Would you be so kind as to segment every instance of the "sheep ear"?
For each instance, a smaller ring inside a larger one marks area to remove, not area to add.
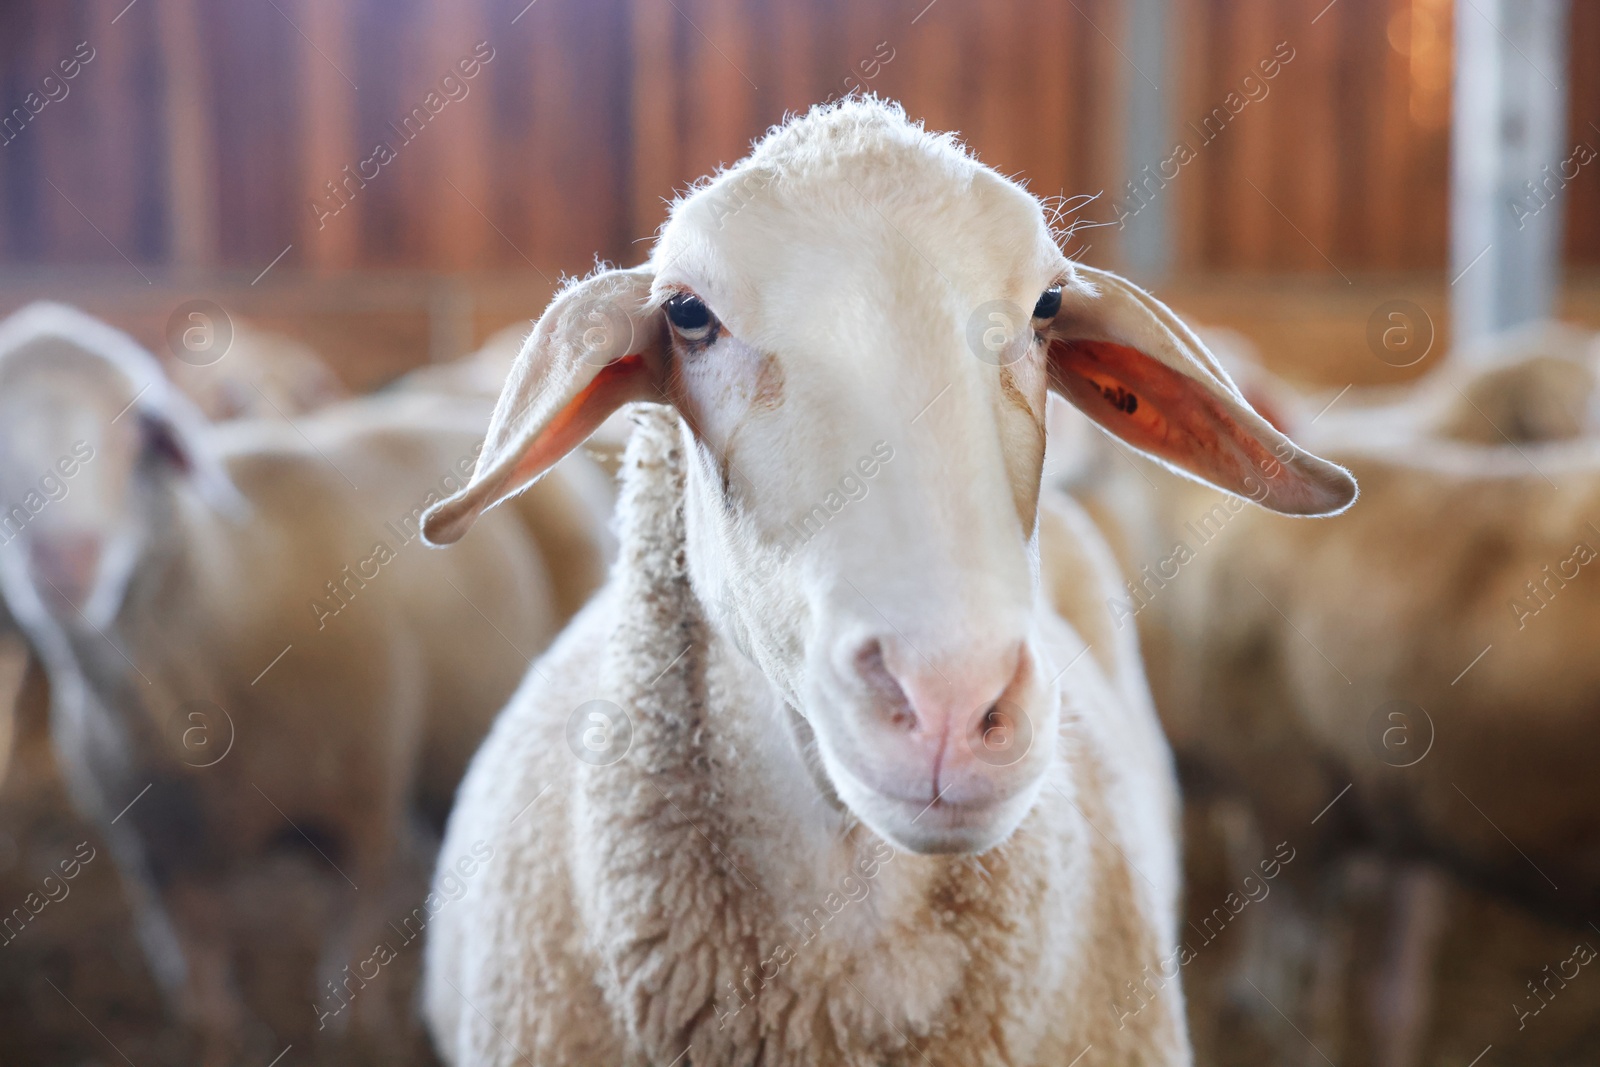
[[[524,490],[581,443],[615,410],[633,400],[661,399],[664,376],[663,320],[658,309],[649,306],[653,271],[643,268],[602,272],[564,290],[551,303],[524,344],[498,400],[473,477],[465,488],[426,511],[421,530],[429,544],[442,545],[456,542],[485,510]]]
[[[165,379],[160,379],[155,388],[143,393],[136,408],[145,456],[189,481],[205,502],[216,511],[236,520],[247,519],[250,513],[249,505],[233,482],[222,459],[205,439],[210,422],[196,406]]]
[[[1118,438],[1190,476],[1283,514],[1333,515],[1347,508],[1357,496],[1356,482],[1346,470],[1301,449],[1253,409],[1199,338],[1159,301],[1117,275],[1075,264],[1073,276],[1063,285],[1062,305],[1048,333],[1050,374],[1053,387],[1098,424]]]

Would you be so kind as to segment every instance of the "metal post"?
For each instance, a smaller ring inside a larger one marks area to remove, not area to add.
[[[1172,14],[1170,0],[1130,0],[1127,11],[1126,41],[1129,66],[1125,104],[1124,169],[1129,183],[1152,183],[1159,164],[1170,154],[1173,145],[1168,101],[1177,89],[1178,78],[1167,47],[1167,28]],[[1169,272],[1173,261],[1172,191],[1143,188],[1143,196],[1129,198],[1139,209],[1126,216],[1121,227],[1122,253],[1129,274],[1148,285]]]
[[[1455,15],[1455,89],[1453,101],[1450,274],[1454,348],[1532,319],[1550,317],[1555,311],[1559,284],[1566,178],[1574,146],[1567,144],[1567,52],[1570,22],[1567,0],[1457,0]]]

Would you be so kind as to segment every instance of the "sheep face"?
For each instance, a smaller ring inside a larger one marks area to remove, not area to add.
[[[148,483],[189,467],[188,433],[163,406],[170,401],[153,359],[126,336],[69,308],[34,304],[0,325],[0,526],[0,588],[16,617],[25,623],[48,616],[63,627],[104,627],[116,616],[135,565],[148,544],[153,517]]]
[[[860,197],[833,175],[804,176],[759,154],[752,168],[730,175],[681,204],[657,247],[651,300],[663,306],[668,396],[684,418],[693,450],[686,504],[691,574],[713,624],[758,664],[796,710],[801,744],[814,740],[827,787],[870,827],[900,847],[923,851],[983,850],[1007,836],[1030,810],[1054,749],[1059,708],[1038,636],[1029,552],[1040,476],[1047,374],[1028,313],[1067,269],[1034,199],[980,167],[953,174],[941,155],[908,154],[887,183],[869,167],[852,176]],[[995,329],[1015,344],[985,347],[982,334]]]
[[[626,400],[670,402],[681,415],[690,456],[685,504],[690,575],[714,628],[751,658],[799,717],[800,742],[814,741],[825,786],[870,828],[898,846],[920,852],[980,851],[1005,839],[1029,812],[1054,753],[1060,705],[1046,603],[1038,588],[1034,543],[1047,392],[1052,385],[1112,432],[1192,473],[1281,509],[1304,513],[1337,510],[1354,496],[1347,474],[1299,451],[1249,409],[1202,347],[1165,309],[1121,280],[1069,263],[1057,248],[1039,202],[944,139],[927,134],[881,103],[854,101],[801,118],[768,136],[748,159],[678,203],[646,269],[602,273],[562,293],[539,323],[505,389],[473,484],[429,515],[430,539],[454,540],[480,510],[527,484]]]

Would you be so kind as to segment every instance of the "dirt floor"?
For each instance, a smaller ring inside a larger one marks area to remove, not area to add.
[[[1183,975],[1199,1065],[1337,1065],[1341,1067],[1576,1067],[1600,1063],[1600,929],[1549,921],[1517,905],[1469,887],[1437,866],[1358,851],[1321,863],[1300,851],[1270,883],[1259,877],[1259,863],[1278,854],[1280,843],[1261,839],[1249,811],[1235,800],[1189,796],[1186,814],[1187,930],[1196,952]]]

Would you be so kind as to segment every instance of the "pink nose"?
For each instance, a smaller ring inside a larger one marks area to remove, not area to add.
[[[95,533],[55,532],[39,538],[32,543],[29,556],[32,575],[44,599],[63,598],[73,606],[81,608],[92,591],[102,552],[102,541]]]
[[[1020,761],[1032,741],[1030,723],[1022,708],[1034,665],[1025,643],[1015,641],[1001,654],[924,657],[901,641],[874,638],[862,645],[855,658],[856,669],[872,695],[873,713],[881,730],[903,733],[905,739],[930,766],[933,795],[952,803],[984,801],[992,790],[982,769],[1004,767]]]

